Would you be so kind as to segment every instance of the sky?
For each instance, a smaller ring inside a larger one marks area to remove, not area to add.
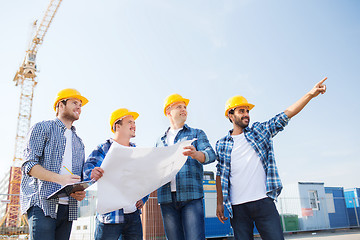
[[[284,110],[304,95],[322,78],[327,77],[327,93],[314,99],[296,116],[291,120],[285,130],[274,137],[275,156],[283,184],[292,184],[299,181],[324,182],[326,186],[359,187],[360,146],[358,122],[360,117],[360,102],[358,92],[360,85],[360,2],[355,0],[314,0],[290,1],[282,0],[266,1],[244,0],[152,0],[106,0],[102,1],[86,0],[69,1],[63,0],[37,54],[38,77],[33,100],[31,124],[56,117],[52,107],[57,92],[65,88],[77,88],[90,102],[83,107],[81,117],[74,124],[86,147],[86,155],[112,135],[109,124],[109,118],[112,111],[124,107],[137,112],[141,115],[137,120],[137,136],[132,140],[140,147],[153,147],[158,137],[167,130],[169,123],[163,112],[163,103],[166,96],[176,92],[189,99],[187,125],[204,130],[212,146],[233,127],[224,115],[225,101],[236,94],[246,97],[255,107],[250,113],[251,123],[266,121]],[[20,87],[16,87],[12,80],[24,57],[31,35],[31,25],[38,18],[40,22],[50,0],[19,0],[7,1],[1,0],[0,17],[1,36],[0,43],[1,94],[0,99],[2,113],[0,128],[0,144],[1,150],[0,177],[10,168],[14,155],[16,128],[19,105]],[[215,170],[216,163],[205,166],[205,170]]]

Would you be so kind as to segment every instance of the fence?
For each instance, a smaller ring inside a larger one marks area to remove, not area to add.
[[[360,227],[359,220],[360,215],[359,198],[355,198],[351,199],[343,197],[337,197],[334,195],[328,195],[324,198],[314,195],[309,194],[309,196],[300,198],[290,197],[282,197],[278,199],[276,205],[280,214],[284,232],[292,232],[344,228]],[[74,221],[71,236],[71,240],[77,240],[84,239],[88,240],[93,239],[95,228],[96,192],[88,191],[85,199],[80,203],[78,220]],[[165,237],[159,205],[157,203],[156,193],[152,193],[149,199],[142,210],[142,218],[144,239],[149,240],[162,240],[166,239]],[[216,198],[216,194],[207,194],[205,189],[205,216],[206,234],[207,238],[231,235],[232,231],[230,224],[226,225],[220,223],[215,216]],[[27,239],[26,231],[20,226],[11,228],[6,226],[6,207],[8,196],[5,194],[0,195],[0,217],[1,221],[0,232],[0,239]],[[258,233],[255,227],[254,233]]]
[[[86,199],[84,199],[80,205],[80,212],[78,220],[74,221],[70,240],[90,240],[94,239],[94,233],[96,221],[95,219],[96,201],[96,192],[92,192],[88,191]],[[160,207],[157,202],[157,196],[155,191],[150,196],[148,200],[142,209],[141,219],[143,227],[143,238],[147,240],[164,240],[166,239],[162,221]]]

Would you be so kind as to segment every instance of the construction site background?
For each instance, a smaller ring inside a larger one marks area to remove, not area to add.
[[[334,199],[319,198],[317,203],[319,208],[318,210],[314,210],[299,208],[299,202],[305,199],[297,198],[281,197],[276,204],[280,214],[284,231],[286,234],[286,239],[302,239],[306,236],[310,238],[317,238],[325,234],[332,235],[336,230],[336,235],[339,235],[339,229],[346,232],[359,230],[359,217],[354,215],[355,218],[349,218],[348,209],[339,210],[336,203],[334,207],[330,204]],[[70,239],[75,240],[85,239],[88,240],[94,239],[96,206],[97,198],[96,191],[87,191],[87,196],[79,205],[79,219],[73,223],[72,231]],[[142,219],[144,239],[149,240],[166,240],[160,209],[157,201],[156,192],[151,194],[149,199],[142,210]],[[229,224],[222,225],[215,217],[216,195],[212,192],[209,194],[205,193],[205,212],[206,238],[232,239],[232,230]],[[2,220],[2,224],[0,230],[0,239],[28,239],[28,223],[23,221],[22,225],[15,227],[7,227],[4,218],[6,214],[6,206],[8,202],[8,194],[0,194],[0,216]],[[345,198],[339,198],[335,201],[345,202]],[[332,218],[330,214],[337,214],[336,219]],[[1,184],[1,190],[5,189],[5,185]],[[255,227],[254,234],[258,234]],[[349,209],[354,211],[359,208]],[[294,212],[299,212],[299,215]]]

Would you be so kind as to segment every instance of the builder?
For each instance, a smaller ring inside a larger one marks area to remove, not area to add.
[[[164,114],[169,120],[170,126],[165,133],[159,139],[156,144],[157,147],[168,146],[186,140],[198,139],[190,146],[185,148],[184,156],[188,156],[187,161],[172,181],[159,188],[157,192],[158,201],[160,204],[163,220],[166,235],[168,240],[201,240],[205,239],[204,209],[203,206],[203,164],[207,164],[215,161],[216,156],[208,140],[206,135],[202,130],[192,128],[185,124],[187,117],[187,107],[189,100],[184,98],[178,94],[172,94],[166,98],[164,105]]]
[[[89,101],[84,97],[75,89],[64,89],[58,93],[54,105],[54,109],[56,112],[56,119],[37,123],[30,129],[24,156],[25,161],[22,166],[22,176],[20,193],[21,209],[22,214],[27,213],[29,225],[29,237],[34,240],[43,239],[51,240],[54,239],[69,239],[73,221],[77,219],[78,210],[77,207],[77,201],[81,201],[85,196],[85,192],[81,191],[74,193],[67,197],[51,200],[45,199],[51,194],[67,184],[75,183],[81,181],[81,175],[85,157],[84,154],[84,146],[81,140],[76,133],[73,122],[79,119],[82,107]]]
[[[218,160],[216,181],[217,195],[217,208],[216,212],[217,216],[222,223],[228,218],[224,216],[224,203],[231,216],[230,222],[234,231],[235,239],[247,240],[248,239],[253,239],[254,222],[262,238],[268,240],[277,240],[284,239],[282,229],[280,223],[280,218],[274,202],[281,191],[282,187],[274,157],[272,138],[287,125],[289,120],[303,109],[311,99],[325,93],[327,87],[323,84],[326,78],[324,78],[299,100],[284,111],[268,121],[263,123],[255,122],[250,129],[249,125],[250,119],[249,112],[254,106],[241,96],[236,96],[231,98],[226,102],[225,109],[225,115],[233,125],[233,129],[223,138],[216,142],[216,148]]]
[[[140,210],[143,206],[148,198],[146,195],[144,198],[139,200],[132,205],[125,208],[116,210],[110,213],[102,214],[97,213],[96,219],[95,240],[116,240],[120,239],[127,240],[143,240],[142,226],[140,216]],[[138,113],[127,110],[129,109],[121,108],[116,110],[111,114],[110,121],[110,127],[115,136],[111,139],[107,139],[105,143],[99,145],[90,155],[86,161],[84,167],[84,177],[86,181],[92,179],[97,180],[103,176],[104,171],[101,167],[101,165],[112,144],[115,142],[124,147],[136,147],[134,143],[130,142],[130,139],[135,137],[136,126],[135,121],[139,115]]]

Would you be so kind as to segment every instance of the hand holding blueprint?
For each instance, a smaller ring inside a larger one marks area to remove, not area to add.
[[[152,148],[123,147],[114,141],[107,154],[101,166],[104,171],[103,177],[98,180],[98,200],[97,209],[98,213],[102,214],[126,207],[141,199],[163,185],[171,181],[186,162],[187,157],[183,155],[185,145],[189,147],[195,139],[181,142],[168,147]]]

